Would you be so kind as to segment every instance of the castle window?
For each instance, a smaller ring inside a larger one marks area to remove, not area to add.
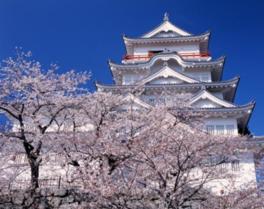
[[[227,172],[228,171],[229,163],[225,162],[224,162],[220,164],[219,163],[218,167],[219,173],[220,171],[222,175],[223,174]]]
[[[155,98],[153,97],[149,97],[148,101],[152,104],[155,104]]]
[[[214,134],[214,126],[212,125],[208,125],[207,124],[206,129],[209,134]]]
[[[23,164],[27,162],[27,160],[25,154],[16,154],[18,155],[13,156],[12,160],[16,163],[19,164]]]
[[[163,50],[153,50],[148,52],[150,56],[151,55],[157,54],[163,52]]]
[[[233,135],[234,133],[235,128],[234,125],[226,125],[226,134],[229,135]]]
[[[240,161],[239,160],[236,156],[232,156],[230,160],[231,164],[232,171],[239,171],[240,165],[239,166]]]
[[[211,125],[211,124],[206,126],[206,130],[209,134],[218,135],[234,135],[235,133],[235,126],[230,124],[231,125],[221,125],[223,124],[215,125]]]
[[[221,135],[225,133],[225,129],[224,125],[216,125],[216,133],[217,135]]]

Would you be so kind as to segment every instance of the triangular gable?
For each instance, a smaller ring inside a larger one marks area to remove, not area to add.
[[[201,99],[193,103],[192,104],[191,106],[193,107],[202,108],[217,108],[222,107],[222,106],[208,99]]]
[[[168,20],[164,20],[163,23],[151,31],[143,35],[142,38],[150,38],[158,34],[159,33],[164,32],[168,32],[170,31],[175,33],[180,36],[187,36],[191,35],[191,34],[179,28],[174,25]]]
[[[175,71],[169,67],[168,66],[164,66],[162,69],[146,78],[138,82],[140,83],[137,84],[145,85],[143,84],[149,83],[149,82],[161,77],[161,78],[165,78],[172,77],[183,81],[189,83],[196,83],[200,82],[198,81],[180,73]]]
[[[218,105],[224,107],[231,108],[229,107],[234,107],[236,106],[232,104],[217,97],[205,90],[202,91],[191,99],[189,103],[190,106],[192,106],[196,104],[198,104],[198,102],[203,101],[209,102],[208,103],[209,105],[211,101],[211,105],[212,104]]]
[[[184,83],[183,81],[177,78],[173,77],[160,77],[155,79],[154,79],[151,81],[147,83],[150,84],[166,84],[164,85],[169,84],[179,84]]]
[[[135,103],[135,104],[145,108],[148,109],[150,109],[152,106],[146,103],[137,97],[130,93],[128,95],[124,97],[123,101],[127,102],[131,102]]]

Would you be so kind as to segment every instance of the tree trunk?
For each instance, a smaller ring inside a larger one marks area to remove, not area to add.
[[[38,188],[39,186],[39,167],[40,163],[38,162],[38,158],[34,158],[32,156],[29,160],[30,167],[31,171],[31,186],[30,186],[32,190],[34,190]]]
[[[37,189],[39,186],[39,169],[41,161],[40,154],[40,147],[41,149],[42,142],[38,142],[40,143],[37,145],[36,149],[29,143],[28,143],[25,139],[23,143],[25,149],[28,161],[30,166],[31,174],[31,183],[30,188],[33,190]]]

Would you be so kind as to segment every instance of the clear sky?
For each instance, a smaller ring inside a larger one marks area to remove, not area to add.
[[[214,59],[222,55],[227,56],[223,79],[230,79],[238,75],[241,79],[239,84],[235,104],[245,104],[254,99],[257,103],[249,125],[252,132],[257,135],[264,135],[264,68],[263,64],[264,56],[264,0],[221,0],[216,1],[208,0],[100,0],[88,0],[0,0],[0,60],[14,55],[14,48],[18,46],[33,52],[34,58],[38,60],[45,66],[54,63],[59,64],[61,72],[73,68],[77,70],[88,70],[92,72],[94,80],[104,83],[111,83],[112,79],[107,63],[108,58],[118,63],[125,52],[124,45],[122,41],[122,34],[130,36],[139,36],[156,26],[162,21],[164,11],[169,13],[171,22],[193,34],[199,34],[211,30],[210,51]]]

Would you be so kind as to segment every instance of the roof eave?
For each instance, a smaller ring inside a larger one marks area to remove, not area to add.
[[[234,83],[235,87],[232,97],[232,102],[234,102],[236,93],[237,91],[240,80],[240,77],[238,76],[236,76],[237,80],[235,84]]]
[[[131,68],[138,69],[136,68],[150,67],[147,65],[150,65],[155,59],[158,60],[159,58],[162,59],[162,57],[168,57],[168,55],[174,56],[178,56],[181,60],[183,62],[187,64],[190,63],[194,63],[193,61],[189,61],[183,60],[181,56],[175,52],[172,52],[168,53],[162,53],[155,55],[152,57],[147,61],[142,63],[137,63],[136,66],[133,62],[133,64],[121,64],[115,63],[111,61],[109,63],[110,68],[116,69],[122,69]],[[207,62],[209,61],[204,62],[200,61],[192,65],[187,66],[189,65],[184,66],[186,69],[189,68],[200,66],[218,65],[217,69],[218,69],[222,70],[223,66],[222,68],[225,58],[226,57],[220,57],[216,60],[212,61]]]
[[[168,20],[166,20],[162,22],[157,26],[153,29],[143,34],[141,37],[142,38],[152,35],[150,34],[156,31],[155,30],[159,29],[163,24],[168,23],[175,27],[176,28],[183,32],[187,35],[194,35],[190,33],[175,25]]]
[[[159,41],[194,41],[208,41],[210,36],[210,32],[206,32],[200,35],[183,36],[167,38],[131,38],[124,35],[123,38],[123,40],[125,44],[126,45],[132,44],[131,45],[139,43],[143,44],[148,42]]]
[[[244,126],[243,128],[243,132],[245,135],[245,130],[248,126],[248,124],[250,120],[251,117],[256,105],[256,102],[254,101],[251,102],[251,107],[250,112],[248,116]]]
[[[167,85],[170,89],[173,86],[177,88],[177,87],[182,88],[193,88],[195,85],[195,88],[200,89],[204,86],[207,88],[205,89],[216,88],[233,88],[231,87],[235,84],[237,89],[237,85],[239,78],[237,77],[234,78],[226,81],[222,81],[218,83],[200,83],[182,84],[173,84],[165,85],[164,87],[163,83],[162,85],[157,84],[147,85],[143,86],[146,88],[156,88],[160,87],[162,88],[166,87]],[[138,86],[136,85],[111,85],[113,84],[108,85],[104,85],[100,84],[100,87],[107,90],[108,89],[124,89],[135,88]]]

